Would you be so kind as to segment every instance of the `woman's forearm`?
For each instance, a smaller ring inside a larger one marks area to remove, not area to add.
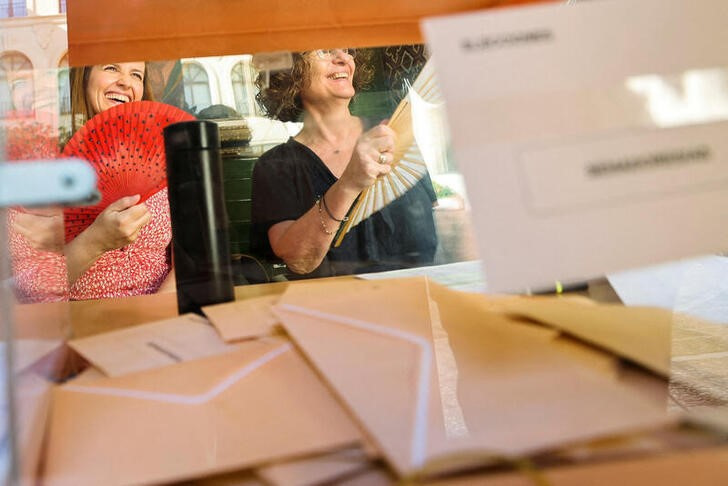
[[[337,182],[322,196],[325,200],[325,204],[321,201],[313,205],[305,214],[295,221],[285,221],[272,226],[268,233],[270,243],[274,253],[285,262],[290,270],[296,273],[305,274],[312,272],[320,265],[329,250],[334,237],[343,218],[359,193],[355,190],[349,189]]]
[[[80,276],[84,273],[103,255],[104,251],[93,237],[93,233],[88,230],[85,230],[65,246],[64,251],[66,258],[67,272],[69,285],[72,286]]]

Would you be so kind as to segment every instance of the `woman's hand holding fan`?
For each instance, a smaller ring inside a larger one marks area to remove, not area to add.
[[[392,129],[384,125],[379,125],[362,134],[358,141],[351,159],[340,179],[343,184],[353,188],[358,193],[371,186],[378,179],[391,171],[391,165],[381,162],[380,158],[384,153],[390,161],[393,142],[396,136]]]
[[[70,241],[91,225],[102,212],[113,203],[129,196],[140,195],[137,205],[166,186],[166,162],[164,150],[163,129],[169,124],[182,121],[193,120],[193,116],[173,106],[151,101],[139,101],[119,105],[99,113],[86,123],[69,141],[62,153],[66,156],[75,156],[86,160],[96,169],[98,180],[98,189],[101,195],[101,202],[94,206],[67,208],[64,212],[66,242]]]
[[[437,111],[426,108],[442,106],[441,96],[434,77],[434,67],[429,60],[425,65],[410,89],[408,95],[400,103],[386,125],[396,133],[396,143],[392,150],[388,162],[392,169],[381,175],[368,187],[362,191],[347,216],[347,220],[341,226],[333,244],[338,247],[349,230],[402,195],[416,184],[427,172],[427,166],[423,152],[431,153],[432,149],[428,134],[427,125],[433,125],[439,128],[444,125]]]
[[[139,204],[141,197],[138,195],[123,197],[113,202],[99,214],[91,225],[96,230],[91,232],[93,241],[89,241],[90,247],[101,253],[126,246],[134,242],[140,231],[151,219],[151,214],[144,204]]]

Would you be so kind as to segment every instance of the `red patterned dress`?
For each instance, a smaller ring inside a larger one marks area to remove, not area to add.
[[[166,187],[152,196],[145,203],[152,216],[150,222],[142,228],[136,240],[123,248],[105,252],[69,289],[65,256],[53,252],[37,250],[31,247],[23,236],[10,230],[9,244],[15,285],[20,302],[42,302],[120,297],[156,293],[171,270],[171,221]],[[12,225],[13,215],[11,211],[9,218]]]

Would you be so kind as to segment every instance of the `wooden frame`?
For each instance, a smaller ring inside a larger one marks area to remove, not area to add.
[[[420,18],[526,3],[540,3],[554,0],[419,0],[366,0],[362,2],[333,2],[329,0],[131,0],[124,2],[105,0],[75,0],[68,5],[69,63],[74,66],[124,61],[177,59],[183,57],[196,57],[285,50],[295,51],[323,47],[352,46],[376,46],[422,42],[419,24]]]

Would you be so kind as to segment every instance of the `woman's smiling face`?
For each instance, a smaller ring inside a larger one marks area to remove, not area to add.
[[[94,65],[90,71],[86,89],[86,98],[93,116],[109,108],[127,102],[141,100],[144,94],[144,86],[145,66],[144,62],[127,62],[99,65]]]
[[[312,102],[334,98],[350,99],[354,96],[353,79],[355,68],[354,57],[342,49],[331,49],[324,51],[314,51],[307,53],[307,60],[309,67],[309,80],[306,87],[301,92],[302,100]]]

